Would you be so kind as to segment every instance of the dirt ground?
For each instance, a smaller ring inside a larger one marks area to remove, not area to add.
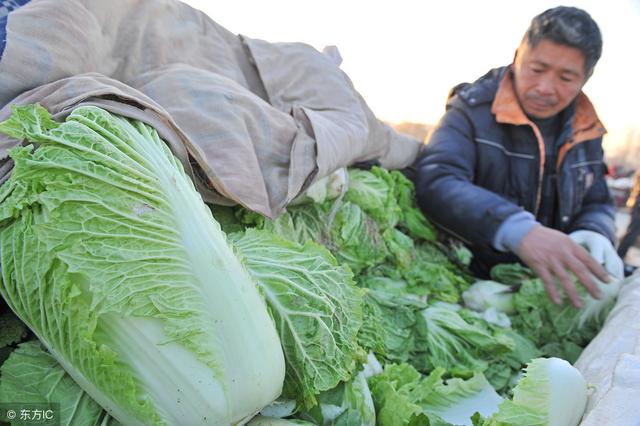
[[[624,234],[628,225],[630,218],[629,219],[628,209],[624,208],[620,208],[616,213],[616,231],[618,242]],[[640,249],[639,244],[637,241],[635,246],[633,246],[629,249],[625,258],[625,263],[635,266],[640,267]]]

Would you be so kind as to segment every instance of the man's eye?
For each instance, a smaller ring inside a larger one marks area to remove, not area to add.
[[[574,80],[574,78],[572,77],[566,76],[562,76],[560,77],[563,82],[573,82]]]
[[[542,73],[543,71],[543,69],[539,68],[532,68],[531,71],[536,74]]]

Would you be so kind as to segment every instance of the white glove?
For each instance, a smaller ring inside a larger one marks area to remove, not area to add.
[[[620,279],[624,279],[624,263],[609,240],[604,236],[596,232],[587,230],[579,230],[573,232],[569,235],[574,241],[584,247],[598,263],[602,264],[609,273],[615,278]]]

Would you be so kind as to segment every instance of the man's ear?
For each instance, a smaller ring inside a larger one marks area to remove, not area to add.
[[[519,44],[517,48],[515,49],[513,59],[513,64],[515,64],[519,57],[522,53],[526,46],[526,41],[524,40],[522,40]]]

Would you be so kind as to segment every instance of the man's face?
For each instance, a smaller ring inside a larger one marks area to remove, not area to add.
[[[529,47],[525,40],[517,50],[514,62],[515,90],[522,107],[527,115],[536,118],[547,118],[555,115],[564,109],[578,94],[586,81],[584,56],[579,49],[559,44],[544,39],[535,47]]]

